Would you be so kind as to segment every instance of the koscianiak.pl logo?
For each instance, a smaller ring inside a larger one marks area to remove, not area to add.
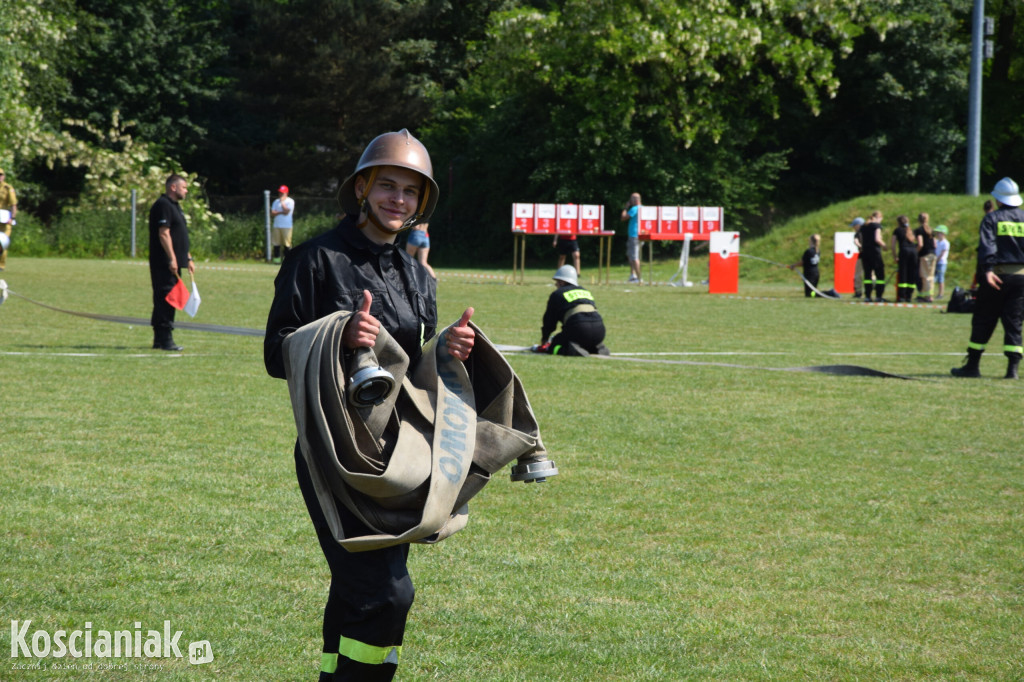
[[[10,653],[14,668],[101,667],[105,665],[124,667],[129,663],[137,665],[146,659],[183,658],[180,641],[183,631],[172,629],[170,621],[165,619],[161,630],[143,629],[142,622],[133,622],[133,628],[120,630],[94,629],[92,622],[86,622],[84,629],[50,631],[41,629],[31,630],[32,620],[11,620],[11,638]],[[213,654],[209,640],[192,641],[186,649],[189,664],[198,665],[212,662]]]

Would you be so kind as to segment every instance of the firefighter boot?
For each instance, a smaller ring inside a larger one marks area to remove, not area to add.
[[[971,348],[967,352],[967,358],[965,363],[962,367],[950,369],[952,376],[967,378],[977,378],[981,376],[979,368],[980,361],[983,351]]]
[[[1019,379],[1018,370],[1022,355],[1018,353],[1008,353],[1007,355],[1008,361],[1006,373],[1004,378],[1009,379]]]

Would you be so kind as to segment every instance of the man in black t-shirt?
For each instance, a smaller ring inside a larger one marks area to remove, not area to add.
[[[151,207],[149,215],[149,263],[153,296],[153,308],[151,322],[154,332],[153,348],[169,351],[181,351],[183,347],[175,343],[172,336],[175,310],[165,299],[180,278],[181,269],[186,267],[190,275],[194,275],[195,267],[190,251],[189,235],[186,221],[180,203],[188,194],[187,179],[173,173],[165,182],[165,193],[158,198]]]

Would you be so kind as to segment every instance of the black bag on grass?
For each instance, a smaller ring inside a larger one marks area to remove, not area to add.
[[[946,313],[973,313],[975,306],[976,298],[974,289],[968,292],[959,286],[954,288],[951,293]]]

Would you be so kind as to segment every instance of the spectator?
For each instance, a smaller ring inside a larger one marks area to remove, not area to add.
[[[14,189],[6,180],[5,170],[0,169],[0,211],[6,211],[2,220],[0,220],[0,229],[4,232],[7,237],[8,247],[4,248],[0,248],[0,271],[4,271],[6,267],[7,252],[9,248],[10,237],[17,214],[17,197]]]
[[[918,276],[919,290],[918,301],[928,303],[933,302],[932,293],[936,264],[935,239],[929,223],[929,214],[923,212],[918,215],[919,226],[914,232],[919,270]]]
[[[855,264],[854,283],[854,298],[860,298],[863,294],[863,261],[859,254],[861,249],[860,228],[865,224],[865,220],[861,217],[856,217],[849,226],[855,228],[854,241],[858,251],[858,257]]]
[[[937,288],[937,293],[936,298],[941,299],[944,294],[944,282],[950,248],[950,244],[947,238],[948,228],[944,225],[939,225],[934,229],[935,239],[936,265],[935,268],[935,281]]]
[[[627,283],[642,283],[640,260],[639,227],[640,213],[642,202],[640,193],[632,193],[627,205],[622,212],[621,219],[628,222],[626,251],[631,273]]]
[[[278,190],[279,197],[272,203],[271,214],[273,221],[271,236],[271,241],[273,248],[273,263],[280,263],[283,257],[291,250],[295,201],[289,197],[289,188],[285,185],[281,185]]]
[[[430,239],[428,230],[429,226],[427,222],[415,226],[410,230],[405,248],[407,253],[412,256],[425,268],[432,278],[438,279],[432,267],[428,263],[428,256],[430,249]]]
[[[557,267],[560,268],[566,263],[567,257],[571,255],[573,261],[573,265],[578,275],[581,271],[581,261],[580,250],[576,234],[562,234],[555,237],[552,245],[556,247],[558,255],[558,263]]]

